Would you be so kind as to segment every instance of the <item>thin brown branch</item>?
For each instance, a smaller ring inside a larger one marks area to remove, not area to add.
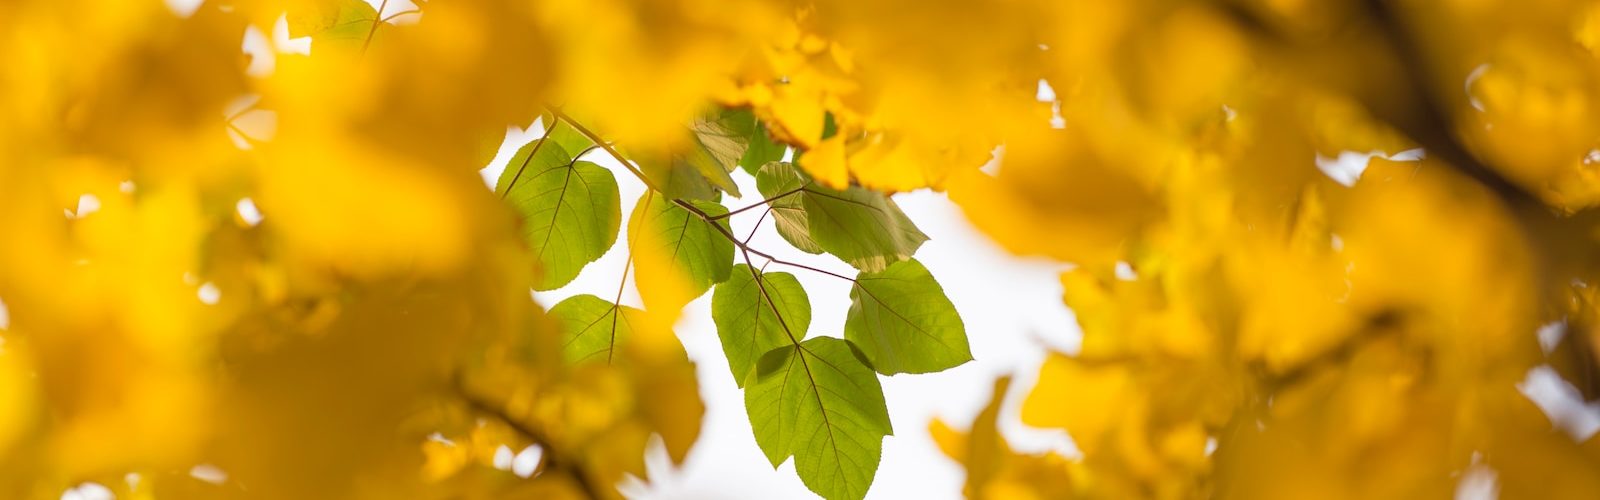
[[[752,240],[761,225],[767,217],[772,211],[772,207],[767,207],[767,208],[758,219],[747,236],[742,243],[746,245]]]

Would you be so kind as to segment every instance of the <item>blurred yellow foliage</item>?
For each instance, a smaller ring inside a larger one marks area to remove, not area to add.
[[[564,362],[557,329],[527,294],[538,272],[515,213],[478,176],[509,127],[579,117],[606,153],[683,151],[686,126],[712,105],[748,109],[815,182],[835,189],[946,190],[976,224],[1008,249],[1076,264],[1061,280],[1085,336],[1078,352],[1050,354],[1022,408],[1024,423],[1067,430],[1081,456],[1014,452],[997,430],[1009,378],[967,433],[936,421],[935,439],[969,470],[967,495],[992,498],[1405,498],[1450,496],[1466,473],[1490,469],[1504,498],[1600,498],[1600,437],[1571,435],[1518,391],[1529,370],[1549,364],[1586,401],[1600,396],[1596,240],[1600,235],[1600,4],[1590,0],[1508,1],[1087,0],[511,1],[206,0],[201,2],[21,0],[0,5],[0,249],[0,497],[49,499],[90,481],[127,498],[613,498],[626,475],[645,477],[644,450],[656,435],[680,463],[698,436],[703,411],[694,369],[670,330],[693,288],[663,255],[635,255],[648,309],[609,362]],[[544,454],[534,474],[514,474],[495,454],[535,446]],[[1349,156],[1370,158],[1356,174],[1333,172]],[[1542,346],[1538,330],[1565,332]]]

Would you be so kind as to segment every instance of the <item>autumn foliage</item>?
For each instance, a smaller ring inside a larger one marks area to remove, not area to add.
[[[964,495],[981,498],[1442,498],[1483,477],[1502,498],[1600,498],[1600,441],[1592,424],[1600,387],[1600,3],[1586,0],[981,0],[414,0],[251,0],[157,1],[15,0],[0,3],[0,498],[59,498],[87,484],[126,498],[615,498],[625,477],[647,478],[643,455],[654,439],[681,463],[701,433],[700,381],[672,329],[686,303],[709,294],[718,336],[762,454],[776,467],[790,460],[803,484],[826,499],[866,497],[887,435],[927,432],[967,471]],[[928,238],[890,195],[917,190],[946,192],[978,227],[1011,252],[1071,264],[1060,280],[1083,335],[1080,349],[1050,354],[1031,388],[997,379],[993,402],[972,421],[893,429],[881,377],[941,372],[972,360],[967,325],[916,252]],[[623,282],[542,308],[528,294],[564,287],[617,245],[631,254]],[[1016,452],[1000,430],[1010,392],[1025,425],[1066,430],[1077,454]],[[850,306],[843,325],[812,325],[812,304],[796,272],[848,281]],[[730,229],[734,216],[770,225],[793,249],[830,258],[831,267],[787,261]],[[1527,389],[1535,374],[1551,374],[1578,412],[1543,409]],[[538,128],[489,182],[481,178],[511,127]],[[496,449],[541,449],[536,470],[507,471]],[[619,181],[648,187],[631,213],[623,213]],[[735,177],[753,178],[758,193],[741,193]],[[732,207],[724,194],[761,202]],[[622,304],[628,286],[642,303]]]

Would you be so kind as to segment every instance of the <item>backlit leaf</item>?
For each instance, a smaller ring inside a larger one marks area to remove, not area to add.
[[[575,157],[581,156],[583,151],[594,146],[594,142],[577,130],[565,120],[555,120],[550,114],[544,117],[546,123],[554,122],[553,128],[547,128],[546,135],[554,144],[559,145],[567,152]]]
[[[596,360],[608,363],[613,362],[617,346],[632,334],[634,316],[643,313],[638,309],[617,305],[593,295],[584,294],[570,297],[550,308],[549,315],[559,323],[561,328],[561,341],[563,357],[573,363]]]
[[[757,272],[744,263],[733,267],[732,276],[714,290],[712,302],[712,316],[734,379],[739,386],[743,387],[760,357],[772,349],[791,343],[791,339],[803,339],[810,325],[811,311],[808,296],[796,278],[787,272]]]
[[[599,258],[615,242],[620,225],[620,201],[616,182],[611,171],[590,162],[573,160],[568,152],[553,141],[535,140],[522,148],[510,161],[500,179],[497,188],[524,219],[522,233],[540,264],[541,272],[533,287],[538,290],[549,290],[561,287],[573,280],[587,264]]]
[[[883,271],[889,264],[910,258],[927,238],[888,196],[854,186],[839,191],[813,183],[809,177],[788,163],[774,162],[763,167],[757,176],[757,185],[763,196],[769,197],[799,189],[798,193],[773,201],[771,205],[779,233],[798,249],[813,253],[825,251],[866,272]]]
[[[633,238],[633,255],[651,254],[662,258],[636,258],[641,295],[648,297],[653,295],[643,290],[659,284],[645,278],[665,272],[678,273],[679,280],[689,287],[687,300],[697,297],[715,284],[728,279],[732,268],[734,244],[711,224],[727,229],[728,223],[726,218],[713,222],[706,221],[661,196],[646,194],[636,206],[630,220],[629,234],[639,235],[648,232],[649,238]],[[728,210],[718,203],[691,201],[692,205],[711,216],[727,214]]]
[[[775,468],[787,457],[794,456],[796,472],[809,489],[828,499],[859,499],[864,497],[873,479],[881,456],[882,438],[893,433],[881,387],[876,375],[849,341],[830,337],[817,337],[796,345],[778,348],[762,356],[746,391],[746,405],[757,442]]]
[[[939,284],[922,264],[913,258],[890,265],[882,272],[860,274],[851,292],[852,303],[846,318],[844,336],[860,348],[879,372],[884,374],[937,372],[958,366],[972,359],[962,320]]]
[[[788,149],[784,144],[774,142],[766,130],[765,124],[757,122],[756,130],[751,133],[748,148],[739,161],[739,166],[751,175],[755,175],[763,165],[770,162],[781,161]]]

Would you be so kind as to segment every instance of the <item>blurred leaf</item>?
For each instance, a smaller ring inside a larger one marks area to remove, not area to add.
[[[937,372],[958,366],[972,359],[962,320],[939,284],[922,264],[913,258],[889,265],[883,272],[859,274],[851,293],[852,303],[845,322],[844,336],[860,348],[879,372],[884,374]]]
[[[848,341],[830,337],[818,337],[794,346],[780,347],[763,355],[746,392],[746,405],[757,442],[775,468],[792,454],[797,473],[808,488],[827,499],[859,499],[864,497],[873,479],[881,456],[882,438],[893,433],[878,377]]]
[[[736,384],[742,388],[760,357],[773,349],[790,343],[792,339],[804,339],[811,320],[810,303],[805,291],[793,275],[781,272],[766,273],[754,270],[744,263],[733,267],[733,275],[715,290],[712,301],[712,316]]]
[[[378,21],[378,12],[368,3],[362,0],[333,0],[322,2],[302,2],[303,8],[290,10],[285,14],[289,37],[294,38],[310,36],[316,39],[348,39],[363,40],[371,30],[374,23]]]

